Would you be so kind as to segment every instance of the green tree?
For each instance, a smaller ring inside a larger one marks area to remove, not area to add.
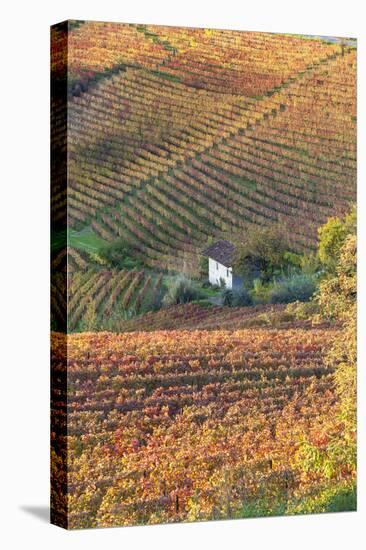
[[[234,261],[234,270],[246,278],[260,278],[264,281],[268,281],[278,269],[280,271],[289,263],[284,255],[288,252],[289,244],[287,238],[280,226],[276,225],[265,227],[259,227],[251,230],[241,242],[236,243],[236,251]]]
[[[356,209],[354,205],[349,214],[343,219],[336,217],[329,218],[325,225],[321,226],[318,230],[319,244],[318,251],[318,255],[321,262],[328,271],[334,272],[339,258],[340,250],[346,238],[350,233],[354,233],[356,229]]]
[[[344,223],[340,220],[333,227],[338,226],[334,234],[333,245],[328,247],[327,258],[327,265],[334,266],[334,272],[329,274],[320,282],[317,298],[321,316],[330,319],[335,319],[343,324],[343,328],[324,360],[335,372],[334,377],[335,387],[338,397],[336,412],[329,420],[327,431],[329,438],[327,445],[321,449],[316,448],[308,442],[304,442],[299,453],[300,463],[305,470],[321,473],[327,478],[336,478],[341,480],[345,475],[353,479],[356,471],[356,368],[357,356],[356,333],[356,321],[357,297],[355,214],[354,209],[345,219]],[[332,233],[331,229],[332,225],[327,222],[324,235],[328,230]],[[340,245],[337,236],[343,234],[342,241]]]
[[[338,258],[335,262],[335,273],[325,278],[320,282],[317,298],[323,316],[332,319],[339,319],[347,323],[351,321],[356,315],[356,297],[357,293],[356,274],[356,235],[352,234],[348,234],[344,239],[344,241],[339,251]]]

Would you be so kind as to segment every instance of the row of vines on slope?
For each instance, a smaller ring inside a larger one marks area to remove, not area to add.
[[[269,512],[275,502],[300,498],[322,485],[323,475],[304,472],[298,459],[301,440],[306,436],[316,447],[324,444],[323,428],[335,405],[332,369],[324,364],[323,356],[336,334],[335,329],[266,331],[257,329],[242,331],[178,331],[122,334],[88,333],[68,336],[68,398],[69,498],[70,526],[74,528],[236,517],[244,502],[249,503],[259,498],[266,500]],[[53,334],[53,358],[56,371],[61,375],[65,367],[61,351],[64,335]],[[342,474],[345,480],[351,473],[344,466]]]

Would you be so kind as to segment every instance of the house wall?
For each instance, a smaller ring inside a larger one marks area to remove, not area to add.
[[[209,259],[209,280],[211,284],[220,284],[220,278],[225,281],[226,288],[232,288],[233,281],[232,268],[230,267],[228,268],[216,261],[210,258]]]

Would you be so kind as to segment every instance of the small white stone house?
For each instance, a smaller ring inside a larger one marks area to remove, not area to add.
[[[233,272],[232,264],[234,259],[235,247],[232,243],[226,240],[221,240],[214,243],[201,252],[204,256],[208,257],[208,275],[210,283],[214,285],[219,285],[223,281],[225,284],[226,288],[230,289],[241,286],[242,282],[241,278],[236,276]]]

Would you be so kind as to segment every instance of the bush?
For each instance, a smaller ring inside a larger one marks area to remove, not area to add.
[[[299,268],[301,267],[302,258],[303,257],[298,254],[288,251],[286,251],[283,256],[283,258],[287,265],[292,267]]]
[[[270,286],[267,282],[267,284],[263,283],[261,279],[255,279],[253,282],[253,288],[251,291],[251,295],[254,303],[259,304],[263,304],[268,303],[269,299],[269,294]]]
[[[297,301],[289,304],[286,308],[286,312],[291,315],[292,315],[294,319],[299,320],[312,320],[315,316],[319,314],[319,306],[316,300],[313,300],[309,302],[301,302]]]
[[[113,268],[120,269],[131,269],[138,266],[139,262],[134,257],[136,250],[133,244],[122,239],[118,239],[112,243],[106,245],[98,250],[99,263],[104,263],[104,265],[108,265]]]
[[[285,303],[289,303],[297,301],[304,302],[308,301],[313,295],[316,289],[314,277],[304,274],[297,274],[274,283],[268,294],[269,302],[273,304]]]
[[[306,254],[301,257],[301,271],[306,274],[311,275],[315,275],[320,274],[318,273],[322,271],[322,265],[319,258],[318,254],[314,253],[308,253],[310,254]]]
[[[168,286],[167,292],[163,300],[164,305],[171,305],[188,303],[201,298],[201,294],[198,290],[194,285],[192,281],[184,276],[179,276],[169,281]]]
[[[232,307],[239,307],[252,305],[253,301],[248,291],[244,288],[239,290],[225,289],[222,291],[221,296],[222,305]]]
[[[209,280],[210,279],[205,279],[202,283],[202,288],[204,289],[211,288],[211,284]]]
[[[247,290],[243,288],[237,291],[234,291],[233,296],[233,306],[249,306],[253,304],[253,301],[251,296]]]
[[[224,288],[221,294],[221,301],[223,306],[225,306],[232,307],[233,303],[234,294],[232,290],[230,289],[228,289]]]

